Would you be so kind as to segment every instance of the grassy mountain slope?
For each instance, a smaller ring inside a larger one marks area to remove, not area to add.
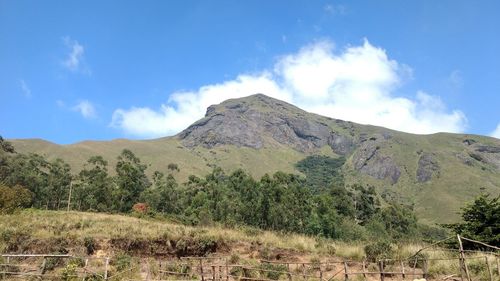
[[[347,183],[373,184],[385,198],[395,198],[414,205],[418,216],[427,222],[455,222],[460,207],[482,191],[496,194],[500,193],[500,140],[483,136],[454,134],[413,135],[373,126],[362,125],[312,114],[284,102],[260,94],[248,97],[230,100],[207,108],[207,115],[176,136],[145,141],[117,140],[96,142],[88,141],[62,146],[40,140],[10,140],[19,152],[35,152],[46,156],[50,159],[60,157],[71,165],[76,174],[91,155],[102,155],[109,161],[111,170],[120,151],[125,148],[132,150],[143,162],[151,165],[148,169],[149,174],[155,170],[166,171],[169,163],[177,163],[181,171],[175,175],[182,182],[189,174],[202,175],[210,171],[214,164],[228,171],[243,168],[256,177],[279,170],[298,173],[294,166],[296,162],[311,154],[321,154],[333,157],[346,157],[347,161],[343,168]]]

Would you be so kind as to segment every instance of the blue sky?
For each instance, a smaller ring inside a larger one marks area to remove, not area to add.
[[[413,133],[458,132],[500,136],[500,16],[500,1],[214,1],[0,1],[0,121],[0,135],[6,138],[41,138],[63,144],[86,140],[106,140],[116,138],[144,139],[174,134],[203,116],[206,106],[230,98],[240,97],[260,92],[282,99],[310,111],[337,118],[384,126]]]

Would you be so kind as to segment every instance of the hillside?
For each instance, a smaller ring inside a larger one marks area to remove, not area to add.
[[[414,205],[418,216],[426,222],[452,222],[458,218],[457,212],[464,203],[483,191],[495,194],[500,193],[500,140],[483,136],[441,133],[430,135],[414,135],[373,126],[362,125],[312,114],[284,102],[258,94],[249,97],[231,100],[209,107],[205,117],[190,126],[176,136],[144,141],[119,140],[95,142],[87,141],[69,145],[59,145],[37,139],[11,140],[17,151],[24,153],[35,152],[46,156],[50,159],[59,157],[68,162],[76,174],[91,155],[102,155],[113,167],[117,155],[125,148],[132,150],[142,161],[151,165],[148,169],[149,174],[155,170],[166,171],[169,163],[177,163],[181,171],[175,175],[181,182],[191,174],[204,175],[215,165],[229,171],[242,167],[256,177],[279,171],[299,173],[294,165],[308,155],[321,154],[333,157],[345,157],[347,161],[342,170],[348,184],[360,183],[375,185],[381,195],[387,198],[396,198]]]
[[[0,252],[14,254],[8,261],[0,257],[2,264],[8,263],[10,270],[6,280],[18,280],[9,278],[9,274],[16,275],[24,274],[41,276],[43,280],[80,280],[86,277],[90,280],[103,280],[104,271],[113,280],[172,280],[173,276],[185,275],[199,281],[201,274],[207,281],[215,274],[229,280],[240,280],[241,276],[263,277],[267,280],[303,280],[306,273],[309,280],[344,280],[344,273],[349,272],[349,279],[374,281],[379,279],[379,265],[366,245],[332,240],[324,238],[274,232],[245,227],[225,228],[220,226],[190,227],[163,218],[141,217],[96,213],[53,211],[26,209],[14,214],[0,216]],[[391,244],[391,250],[386,250],[385,272],[399,272],[404,264],[407,275],[419,277],[426,272],[428,280],[442,280],[445,276],[460,275],[456,251],[423,244]],[[473,280],[488,280],[488,269],[484,262],[486,255],[490,261],[492,276],[496,277],[498,264],[494,263],[496,255],[472,251],[466,253]],[[61,254],[47,258],[32,255],[27,258],[15,254]],[[400,274],[386,274],[385,280],[401,280]],[[428,249],[420,253],[418,260],[406,259],[424,247]],[[361,271],[370,271],[364,279],[361,275]],[[427,259],[427,270],[423,266],[423,259]],[[203,261],[204,269],[200,271],[200,265]],[[391,263],[390,259],[401,261]],[[73,279],[66,278],[73,273]]]

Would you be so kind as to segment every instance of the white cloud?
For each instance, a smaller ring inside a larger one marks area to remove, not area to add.
[[[25,81],[26,80],[20,79],[19,81],[21,89],[21,90],[23,94],[26,98],[30,98],[31,96],[31,89],[30,89]]]
[[[346,6],[342,5],[326,4],[323,8],[324,11],[328,14],[333,15],[338,14],[342,15],[346,14],[347,8],[346,10]]]
[[[500,123],[499,123],[496,128],[490,135],[491,136],[495,138],[496,138],[500,139]]]
[[[80,113],[84,118],[89,119],[94,118],[97,116],[95,108],[93,104],[87,100],[83,100],[71,108],[74,111],[76,111]],[[64,103],[57,101],[57,104],[60,105],[64,106]]]
[[[79,42],[68,37],[63,37],[63,41],[65,45],[69,50],[69,52],[66,57],[62,62],[62,65],[67,69],[73,72],[81,71],[86,74],[90,74],[90,69],[84,63],[84,54],[85,50],[83,46]]]
[[[423,134],[439,132],[461,132],[465,129],[467,120],[462,112],[457,110],[449,111],[439,97],[420,91],[412,98],[399,97],[395,91],[407,76],[412,76],[409,67],[387,57],[386,50],[373,46],[366,39],[361,46],[350,46],[337,52],[332,43],[327,41],[317,42],[303,48],[296,53],[279,58],[273,69],[254,74],[242,74],[235,79],[216,84],[202,86],[198,90],[172,93],[167,103],[163,104],[157,110],[145,107],[135,107],[128,109],[116,109],[113,115],[111,126],[122,129],[129,134],[144,137],[154,137],[175,134],[203,116],[207,107],[230,98],[237,98],[260,93],[286,101],[312,112],[335,118],[366,124],[378,125],[401,131]]]
[[[264,72],[256,75],[240,75],[234,80],[228,81],[218,84],[204,86],[196,91],[175,92],[171,95],[167,104],[162,104],[158,110],[154,110],[146,107],[134,107],[128,110],[118,109],[114,111],[112,118],[111,127],[120,128],[129,134],[148,137],[153,137],[171,135],[179,132],[204,115],[208,106],[219,103],[228,99],[248,96],[260,92],[279,99],[290,101],[290,96],[279,87],[272,79],[272,75],[268,72]]]
[[[451,72],[447,80],[451,88],[455,89],[456,90],[461,89],[464,85],[464,79],[463,79],[461,71],[457,70],[455,70]]]

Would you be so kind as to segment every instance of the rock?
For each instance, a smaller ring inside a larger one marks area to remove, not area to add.
[[[344,156],[349,154],[354,150],[356,146],[352,138],[340,134],[335,132],[332,132],[328,138],[328,144],[332,149],[335,153],[339,154]]]
[[[478,142],[474,142],[469,145],[466,150],[468,155],[471,159],[471,161],[475,160],[480,163],[492,166],[500,170],[500,146],[488,145],[483,144]]]
[[[467,145],[471,145],[477,142],[473,139],[466,139],[462,141],[464,142],[463,143]]]
[[[258,94],[244,99],[230,100],[218,105],[210,106],[207,110],[206,116],[183,131],[178,136],[186,147],[193,147],[199,145],[209,148],[221,145],[234,145],[239,147],[244,146],[258,149],[267,145],[273,145],[273,141],[293,148],[302,152],[308,152],[322,147],[328,144],[332,131],[328,124],[328,119],[310,114],[296,107],[281,101]],[[334,145],[340,151],[350,151],[350,144],[348,139],[342,139],[338,146]]]
[[[475,147],[475,149],[477,152],[488,153],[500,153],[500,147],[487,145],[479,145]]]
[[[391,157],[382,155],[379,150],[380,148],[378,138],[373,138],[372,136],[371,140],[365,141],[359,149],[354,153],[353,158],[353,162],[354,168],[362,173],[373,177],[379,179],[389,179],[393,185],[398,182],[401,172],[399,168],[395,162]]]
[[[435,160],[432,154],[428,153],[422,153],[420,157],[418,162],[418,166],[416,174],[416,178],[418,182],[422,183],[431,180],[433,174],[439,173],[440,169],[437,160]]]

